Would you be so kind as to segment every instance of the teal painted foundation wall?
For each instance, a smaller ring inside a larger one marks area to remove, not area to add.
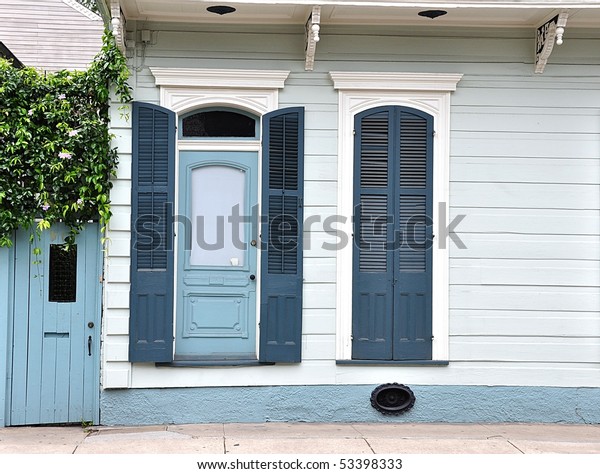
[[[370,406],[370,394],[376,386],[362,385],[328,386],[230,387],[159,389],[138,389],[104,390],[101,396],[101,425],[173,424],[247,422],[404,422],[408,423],[429,422],[467,423],[475,422],[492,423],[521,422],[550,423],[600,423],[600,388],[449,386],[411,386],[417,401],[411,410],[398,416],[385,416]]]

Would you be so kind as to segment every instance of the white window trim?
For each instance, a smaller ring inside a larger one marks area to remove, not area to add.
[[[179,115],[198,108],[211,106],[239,108],[260,116],[278,108],[278,90],[283,88],[290,71],[270,70],[211,69],[171,68],[151,67],[150,70],[155,78],[156,85],[160,87],[160,105],[174,111]]]
[[[440,246],[438,234],[440,207],[445,210],[445,215],[449,217],[449,173],[450,97],[461,78],[461,74],[332,72],[330,76],[339,94],[338,117],[339,122],[338,149],[338,215],[347,217],[346,223],[337,228],[350,236],[353,231],[352,225],[353,207],[354,118],[356,114],[373,107],[394,105],[411,107],[426,112],[434,117],[434,125],[433,206],[434,238],[433,259],[433,292],[432,296],[433,312],[433,335],[432,360],[449,360],[449,265],[448,242]],[[353,239],[349,239],[351,243],[337,252],[336,327],[336,359],[341,360],[352,360],[352,279]]]

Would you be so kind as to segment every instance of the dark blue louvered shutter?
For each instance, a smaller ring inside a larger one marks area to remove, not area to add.
[[[362,360],[429,360],[432,355],[432,236],[433,178],[433,117],[415,109],[393,106],[374,108],[357,115],[355,119],[354,224],[352,358]]]
[[[428,360],[432,358],[432,250],[431,246],[433,235],[432,219],[433,213],[433,158],[432,154],[433,142],[433,117],[417,110],[402,107],[396,109],[396,121],[399,132],[399,170],[395,173],[396,205],[395,220],[403,237],[400,247],[395,253],[394,267],[396,284],[394,290],[394,338],[393,359],[398,360]]]
[[[301,362],[302,312],[302,294],[303,164],[304,142],[304,107],[280,109],[263,116],[262,201],[263,222],[261,232],[262,251],[261,262],[260,347],[259,356],[261,362]]]
[[[168,362],[172,360],[173,346],[173,311],[174,273],[172,214],[172,205],[174,201],[175,113],[167,109],[151,104],[133,102],[132,187],[131,288],[130,293],[130,330],[129,361],[134,362]]]
[[[392,329],[393,293],[392,289],[393,269],[392,254],[387,251],[387,242],[392,240],[391,226],[388,222],[391,214],[393,180],[391,176],[392,171],[388,158],[393,153],[392,126],[393,110],[390,106],[370,110],[357,115],[355,121],[354,147],[355,151],[354,168],[354,230],[352,355],[353,359],[384,360],[392,358]]]

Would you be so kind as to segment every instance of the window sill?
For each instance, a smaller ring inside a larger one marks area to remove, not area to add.
[[[264,363],[257,360],[175,360],[171,362],[159,362],[155,364],[158,367],[227,367],[250,366],[257,366],[274,365],[274,363]]]
[[[391,360],[336,360],[336,365],[377,365],[410,366],[448,366],[450,361],[444,360],[405,360],[401,361]]]

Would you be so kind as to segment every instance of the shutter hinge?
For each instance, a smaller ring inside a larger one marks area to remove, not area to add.
[[[356,131],[354,128],[353,133],[353,135],[356,135]]]
[[[434,335],[432,335],[431,338],[432,342],[434,339]]]
[[[435,137],[436,136],[436,132],[434,129],[432,132],[432,136]]]

